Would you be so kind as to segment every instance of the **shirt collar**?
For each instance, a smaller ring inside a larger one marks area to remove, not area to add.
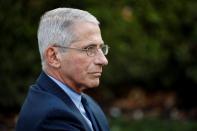
[[[63,83],[53,77],[49,75],[48,74],[49,78],[50,78],[63,90],[67,95],[68,93],[68,95],[77,107],[78,108],[80,108],[81,102],[81,94],[78,93],[73,90]]]

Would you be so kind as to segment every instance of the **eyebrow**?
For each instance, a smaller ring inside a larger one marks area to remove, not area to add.
[[[98,44],[91,42],[89,44],[83,47],[84,48],[86,48],[90,46],[98,46],[99,45],[100,46],[105,44],[103,43]]]

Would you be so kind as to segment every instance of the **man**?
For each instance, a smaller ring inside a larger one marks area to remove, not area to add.
[[[41,18],[38,31],[38,42],[41,58],[43,71],[37,80],[35,84],[31,86],[27,97],[20,112],[16,128],[16,131],[83,131],[109,131],[109,127],[105,115],[98,105],[87,95],[82,92],[86,89],[98,87],[102,71],[102,67],[108,64],[108,62],[105,56],[108,52],[108,46],[104,44],[97,19],[88,12],[76,9],[68,8],[58,8],[45,13]]]

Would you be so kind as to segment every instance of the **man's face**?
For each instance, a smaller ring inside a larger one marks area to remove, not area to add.
[[[97,87],[99,84],[99,78],[101,77],[102,69],[103,66],[108,64],[108,62],[106,58],[100,49],[98,51],[96,55],[94,56],[88,56],[85,51],[81,51],[77,50],[67,49],[66,52],[62,53],[61,58],[61,66],[59,72],[64,83],[66,84],[75,90],[79,91],[80,93],[83,89]],[[89,46],[94,45],[98,47],[103,44],[103,41],[101,35],[100,29],[98,25],[92,23],[88,23],[83,22],[79,24],[79,23],[74,26],[75,35],[77,36],[77,41],[71,44],[70,48],[78,48],[83,49]]]

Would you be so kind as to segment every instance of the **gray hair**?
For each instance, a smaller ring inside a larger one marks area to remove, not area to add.
[[[43,68],[45,63],[44,56],[44,52],[47,48],[48,47],[55,44],[61,45],[63,46],[64,45],[69,46],[70,43],[76,39],[74,33],[74,32],[72,29],[73,24],[78,21],[90,22],[92,23],[99,24],[99,21],[92,15],[86,11],[81,10],[77,9],[69,8],[58,8],[47,12],[42,16],[40,21],[37,35],[38,39],[38,43],[40,55],[41,56],[42,68]]]

